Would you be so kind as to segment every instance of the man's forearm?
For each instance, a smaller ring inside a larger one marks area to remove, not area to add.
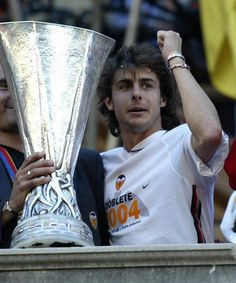
[[[187,123],[193,135],[193,146],[196,151],[201,158],[206,163],[211,159],[219,145],[221,140],[222,129],[219,117],[215,107],[207,95],[192,75],[190,71],[186,68],[176,68],[172,70],[175,77],[181,99],[183,108],[184,116]],[[177,58],[171,62],[172,65],[179,64],[180,58]]]

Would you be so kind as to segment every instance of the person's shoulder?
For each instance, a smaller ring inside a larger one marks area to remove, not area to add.
[[[190,131],[189,127],[187,123],[182,123],[184,124],[180,124],[180,125],[176,127],[169,131],[172,132],[170,131],[177,132],[183,132]]]
[[[96,150],[88,148],[83,147],[83,148],[80,149],[78,159],[81,161],[92,161],[101,159],[101,156],[100,155]]]
[[[174,135],[182,135],[190,132],[190,130],[187,124],[185,123],[183,124],[182,124],[170,130],[166,131],[163,135],[165,138],[165,136]]]
[[[79,152],[79,156],[92,156],[96,157],[101,155],[96,151],[96,150],[88,148],[82,147]]]
[[[80,150],[77,162],[77,169],[78,167],[81,171],[81,168],[83,168],[90,171],[99,167],[99,168],[104,166],[102,164],[102,159],[99,153],[95,150],[88,148],[84,148],[84,147],[80,149]]]
[[[170,146],[171,146],[175,147],[173,148],[182,147],[183,143],[190,140],[191,138],[191,132],[187,124],[182,124],[170,130],[165,132],[162,136],[162,140],[167,144]]]
[[[107,156],[117,155],[118,154],[122,151],[123,151],[123,147],[117,147],[103,152],[101,152],[101,155],[103,158]]]

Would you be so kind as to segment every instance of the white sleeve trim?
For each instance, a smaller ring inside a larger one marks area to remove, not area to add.
[[[222,136],[221,143],[214,155],[208,164],[205,164],[195,152],[192,146],[191,141],[191,133],[189,136],[188,143],[191,143],[187,146],[189,146],[190,153],[193,158],[194,158],[195,162],[200,174],[203,176],[213,176],[218,174],[222,168],[224,164],[224,161],[228,154],[229,148],[229,140],[227,135],[222,131]]]

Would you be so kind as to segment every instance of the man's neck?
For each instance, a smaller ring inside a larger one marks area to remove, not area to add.
[[[21,136],[17,133],[12,133],[0,131],[0,144],[7,146],[8,146],[17,150],[23,152],[23,146],[20,137]]]
[[[155,132],[147,132],[137,133],[135,134],[133,133],[128,132],[124,134],[121,133],[121,137],[123,144],[124,148],[128,151],[132,150],[132,148],[136,146],[139,143],[154,133]]]

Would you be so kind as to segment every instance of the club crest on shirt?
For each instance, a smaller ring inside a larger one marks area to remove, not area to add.
[[[125,175],[119,175],[117,179],[116,178],[116,182],[115,187],[117,191],[119,191],[123,185],[126,179]]]
[[[97,224],[98,220],[97,222],[97,216],[95,212],[93,211],[91,211],[89,215],[89,219],[91,223],[91,224],[95,231],[97,228]]]

